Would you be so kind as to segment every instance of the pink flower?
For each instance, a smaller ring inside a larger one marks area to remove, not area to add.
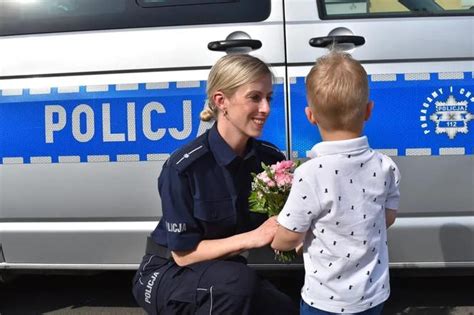
[[[284,161],[278,162],[276,163],[277,171],[279,170],[283,170],[287,171],[291,169],[295,166],[294,162],[290,160],[286,160]]]
[[[293,179],[293,175],[290,173],[281,172],[277,172],[275,175],[275,180],[278,187],[290,186],[292,182]]]
[[[267,174],[265,171],[260,173],[257,176],[257,178],[261,180],[269,187],[275,187],[276,184],[275,183],[270,177],[269,178]]]

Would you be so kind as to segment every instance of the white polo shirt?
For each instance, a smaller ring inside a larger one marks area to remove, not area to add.
[[[385,209],[398,209],[400,174],[398,168],[390,158],[369,148],[367,137],[363,137],[340,141],[324,141],[314,146],[311,151],[312,159],[304,163],[295,170],[292,188],[288,199],[278,218],[279,223],[287,229],[298,232],[307,232],[304,243],[305,282],[301,292],[303,300],[309,305],[325,311],[339,313],[355,313],[363,311],[382,303],[388,298],[390,293],[389,282],[387,241],[385,217]]]

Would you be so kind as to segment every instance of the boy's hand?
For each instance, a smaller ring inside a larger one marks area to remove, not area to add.
[[[299,246],[302,242],[304,238],[306,232],[301,233],[297,232],[291,231],[280,225],[279,225],[275,236],[271,245],[273,249],[276,249],[282,251],[289,251],[294,249]]]

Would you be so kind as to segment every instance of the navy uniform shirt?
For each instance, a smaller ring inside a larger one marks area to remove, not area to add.
[[[218,133],[216,123],[211,129],[174,153],[164,165],[158,181],[158,188],[161,196],[163,216],[158,225],[151,235],[153,240],[157,243],[175,251],[193,250],[201,240],[223,238],[254,229],[266,219],[265,215],[251,213],[248,209],[248,198],[250,193],[252,177],[250,172],[257,173],[262,171],[261,163],[273,164],[284,159],[284,155],[272,144],[254,139],[249,139],[245,156],[242,158],[235,153]]]

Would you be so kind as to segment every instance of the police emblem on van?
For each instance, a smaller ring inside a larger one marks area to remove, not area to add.
[[[446,134],[451,141],[459,133],[467,134],[469,131],[468,126],[468,122],[474,119],[474,115],[469,112],[469,105],[474,103],[474,97],[472,93],[463,88],[453,88],[452,86],[447,89],[441,88],[433,92],[430,97],[427,97],[420,112],[422,114],[420,117],[421,126],[424,130],[424,134],[428,134],[431,132],[430,123],[434,124],[434,132],[437,134]]]

